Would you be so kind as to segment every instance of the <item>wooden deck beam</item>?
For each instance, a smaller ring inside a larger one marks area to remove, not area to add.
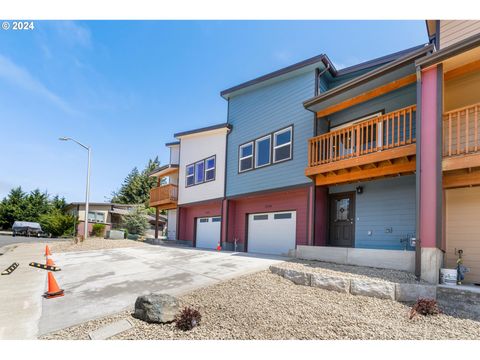
[[[402,87],[406,86],[415,82],[416,80],[416,74],[412,74],[396,80],[368,91],[331,106],[319,111],[316,113],[318,118],[323,117],[328,115],[345,109],[352,106],[356,105],[387,93]]]
[[[354,167],[360,167],[360,166],[398,158],[411,156],[416,154],[416,144],[408,145],[386,150],[374,152],[372,153],[348,159],[342,160],[307,168],[305,170],[305,176],[313,176],[320,173],[325,173],[332,172],[336,170]]]
[[[442,171],[449,171],[462,169],[469,168],[480,167],[480,152],[472,154],[466,155],[461,155],[448,157],[444,157],[442,161]]]
[[[459,173],[457,172],[453,173],[444,173],[443,178],[443,189],[454,188],[476,186],[480,185],[480,169],[476,169],[472,171],[466,171]]]
[[[416,161],[412,160],[406,163],[393,163],[393,164],[380,167],[372,168],[365,170],[350,171],[350,172],[344,174],[333,176],[325,176],[321,177],[317,176],[315,180],[317,186],[338,184],[351,182],[374,178],[380,178],[382,177],[400,174],[411,173],[415,172],[416,168]]]

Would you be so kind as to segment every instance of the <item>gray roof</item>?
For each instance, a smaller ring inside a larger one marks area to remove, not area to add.
[[[459,54],[473,49],[480,46],[480,34],[476,34],[447,47],[437,51],[428,56],[421,58],[415,62],[416,66],[424,67],[432,65],[443,61],[449,58]]]
[[[168,147],[169,146],[179,145],[181,143],[178,141],[172,141],[174,142],[169,142],[164,145]]]
[[[174,137],[178,138],[184,136],[193,134],[198,133],[215,130],[218,129],[227,128],[229,131],[232,127],[232,125],[227,123],[220,123],[222,124],[218,124],[201,128],[196,129],[187,131],[181,132],[174,134]]]
[[[169,168],[178,168],[178,164],[168,164],[158,167],[149,173],[148,176],[150,176],[156,173]]]
[[[379,77],[387,73],[402,67],[411,62],[412,63],[417,59],[432,51],[434,47],[426,44],[421,47],[414,48],[414,50],[407,53],[393,61],[372,70],[340,85],[320,94],[320,95],[305,101],[303,104],[305,108],[309,108],[327,99]]]

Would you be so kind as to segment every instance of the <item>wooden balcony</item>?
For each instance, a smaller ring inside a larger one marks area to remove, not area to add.
[[[168,209],[174,209],[177,207],[178,195],[178,189],[177,185],[167,184],[168,185],[163,185],[159,187],[154,188],[150,190],[150,203],[149,201],[151,207],[157,207],[161,210]]]
[[[415,133],[416,107],[415,105],[357,123],[347,127],[332,131],[310,139],[308,143],[308,166],[305,171],[306,176],[314,177],[317,185],[330,185],[412,173],[415,172],[416,139]]]
[[[443,118],[443,154],[442,169],[444,173],[443,184],[445,188],[450,188],[467,186],[480,185],[480,145],[479,122],[480,103],[471,105],[444,113]]]

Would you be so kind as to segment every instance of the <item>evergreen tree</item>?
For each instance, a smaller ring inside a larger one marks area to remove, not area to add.
[[[160,165],[158,158],[157,156],[154,160],[150,159],[142,172],[139,171],[137,167],[133,168],[124,180],[120,188],[117,192],[113,192],[111,201],[115,203],[130,204],[144,204],[147,208],[151,189],[156,186],[156,178],[149,177],[149,174]]]

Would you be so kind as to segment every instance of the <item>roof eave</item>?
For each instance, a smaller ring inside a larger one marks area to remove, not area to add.
[[[306,109],[323,101],[353,88],[374,79],[399,68],[421,56],[433,50],[433,45],[426,45],[420,49],[411,52],[406,55],[366,73],[343,84],[306,101],[303,104]]]

